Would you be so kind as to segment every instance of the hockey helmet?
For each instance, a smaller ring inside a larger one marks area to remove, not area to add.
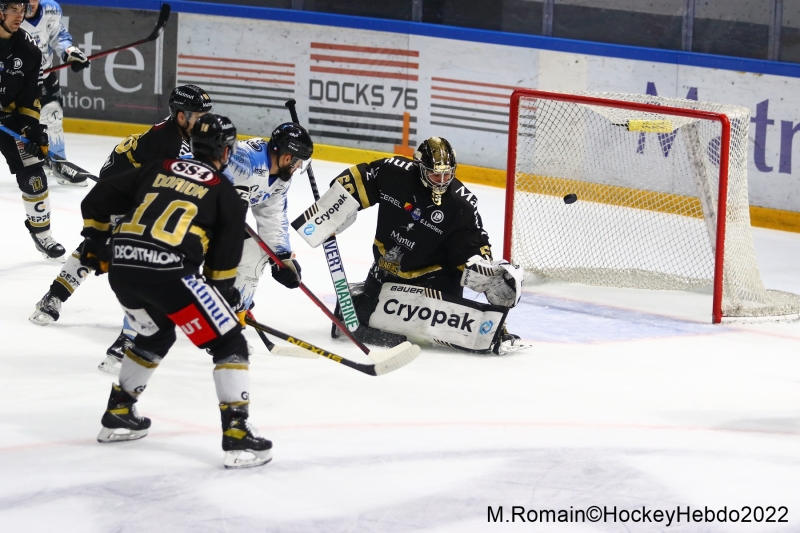
[[[183,85],[175,88],[170,95],[169,100],[169,104],[170,114],[174,119],[177,115],[178,111],[189,112],[210,112],[212,108],[212,103],[211,99],[205,90],[195,85]]]
[[[220,115],[206,114],[199,118],[192,129],[190,139],[190,144],[192,152],[195,156],[205,156],[217,159],[221,159],[223,155],[225,147],[231,147],[231,154],[236,151],[237,133],[236,128],[228,118]]]
[[[299,160],[305,161],[310,159],[313,153],[313,143],[310,136],[306,130],[298,124],[291,122],[280,124],[272,133],[268,146],[270,153],[274,153],[279,157],[288,153],[293,157],[291,167]]]
[[[15,5],[19,5],[23,6],[23,15],[27,17],[33,15],[33,6],[31,5],[29,0],[19,0],[12,2],[0,2],[0,13],[5,14],[6,10],[11,6]]]
[[[414,161],[418,164],[423,184],[432,190],[434,203],[441,204],[441,197],[446,191],[455,174],[457,164],[455,151],[446,139],[439,137],[432,137],[422,142],[414,154]]]

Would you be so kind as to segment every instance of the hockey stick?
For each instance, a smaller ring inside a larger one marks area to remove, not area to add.
[[[368,355],[370,354],[370,349],[353,336],[353,335],[325,305],[300,281],[299,287],[326,315],[329,319],[337,325],[350,340],[358,346],[361,351]],[[246,231],[279,268],[288,268],[269,246],[261,239],[257,232],[248,225],[245,226]]]
[[[57,157],[46,152],[45,156],[58,173],[64,176],[73,178],[80,177],[84,177],[97,182],[99,178],[71,162]],[[16,140],[26,144],[32,142],[25,137],[0,124],[0,131],[5,132]]]
[[[320,356],[324,357],[360,372],[373,376],[379,376],[396,370],[406,365],[415,359],[420,353],[420,347],[407,341],[395,347],[375,355],[375,364],[363,364],[352,361],[321,348],[301,339],[291,336],[273,328],[259,323],[247,316],[246,323],[255,329],[268,333]]]
[[[263,331],[255,327],[254,329],[271,354],[313,359],[319,357],[319,354],[314,353],[299,347],[293,346],[279,346],[272,343]],[[255,318],[251,312],[248,312],[246,317],[256,323]]]
[[[360,325],[355,311],[337,241],[334,234],[323,242],[327,264],[339,305],[347,327],[351,331],[355,331]],[[315,201],[319,200],[320,196],[312,168],[310,163],[306,171],[308,175]],[[284,103],[289,110],[293,122],[299,125],[298,115],[296,109],[296,102],[293,98]],[[346,315],[345,310],[353,310]]]
[[[154,29],[150,35],[144,39],[133,42],[133,43],[109,49],[87,57],[87,61],[91,61],[111,54],[120,51],[138,46],[142,44],[156,40],[162,33],[168,21],[170,14],[170,8],[169,4],[163,4],[161,8],[157,23]],[[63,64],[49,68],[43,71],[44,75],[70,66],[70,63],[63,63]]]

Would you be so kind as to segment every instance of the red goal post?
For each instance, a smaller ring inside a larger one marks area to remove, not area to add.
[[[748,110],[737,106],[618,93],[572,94],[532,90],[517,90],[511,95],[503,257],[545,277],[592,284],[646,288],[684,288],[701,285],[706,279],[713,288],[712,321],[717,324],[725,318],[774,319],[775,315],[794,319],[800,310],[800,298],[771,302],[758,275],[749,227],[749,214],[747,202],[746,170]],[[689,224],[666,219],[678,215],[693,218],[692,238],[675,235],[687,251],[676,250],[675,264],[662,272],[650,266],[663,260],[664,250],[672,251],[672,244],[653,245],[650,256],[642,258],[641,264],[631,263],[621,249],[611,262],[619,263],[608,269],[598,257],[614,244],[595,243],[596,248],[586,253],[593,258],[573,256],[563,260],[558,241],[548,234],[568,231],[567,220],[589,231],[607,222],[635,235],[641,223],[653,226],[640,244],[646,248],[650,237],[669,239],[672,229],[659,230],[658,224]],[[746,259],[726,262],[726,236],[729,213],[729,178],[732,140],[731,115],[737,123],[736,152],[736,252]],[[642,200],[643,195],[669,202],[697,205],[694,213],[679,212]],[[554,203],[553,197],[570,191],[569,186],[586,191],[574,206]],[[584,209],[584,218],[578,220],[570,209]],[[552,244],[539,247],[540,236]],[[660,212],[657,221],[646,211]],[[700,192],[688,192],[695,183]],[[613,195],[639,200],[614,199]]]

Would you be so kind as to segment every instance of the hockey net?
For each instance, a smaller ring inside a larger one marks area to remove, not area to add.
[[[765,289],[758,271],[750,226],[747,178],[749,110],[740,106],[622,93],[590,93],[568,94],[516,90],[511,101],[504,256],[542,278],[594,285],[651,289],[682,289],[713,288],[712,322],[728,319],[741,321],[798,319],[800,296]],[[578,202],[566,204],[563,196],[577,194]],[[717,216],[718,209],[726,214],[720,221]]]

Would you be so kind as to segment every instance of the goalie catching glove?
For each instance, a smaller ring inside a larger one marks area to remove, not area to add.
[[[461,280],[461,285],[477,292],[485,293],[487,300],[492,304],[511,308],[517,305],[521,297],[522,289],[523,269],[504,260],[489,261],[480,256],[474,255],[467,262]]]
[[[288,288],[293,289],[299,287],[301,279],[301,268],[298,261],[294,257],[292,251],[275,254],[282,260],[283,268],[273,262],[271,269],[273,278],[280,283]]]

